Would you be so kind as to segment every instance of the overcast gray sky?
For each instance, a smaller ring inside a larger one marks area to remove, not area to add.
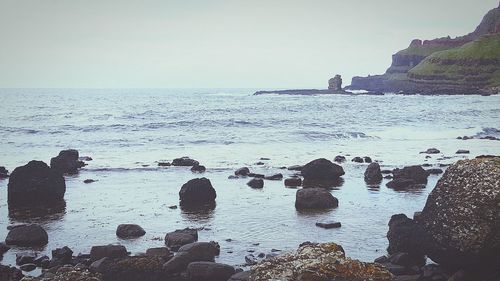
[[[498,0],[231,0],[175,0],[0,0],[0,87],[55,87],[128,88],[229,87],[274,88],[326,87],[327,79],[338,73],[343,75],[346,85],[352,76],[382,73],[389,66],[392,53],[407,46],[413,38],[429,39],[448,35],[455,37],[472,31],[487,11],[498,6]]]

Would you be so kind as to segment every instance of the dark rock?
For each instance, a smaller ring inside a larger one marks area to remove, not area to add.
[[[17,281],[21,280],[24,276],[20,270],[14,267],[4,266],[6,265],[0,265],[0,280],[5,281]]]
[[[69,247],[65,246],[62,248],[58,248],[52,251],[52,255],[51,266],[69,264],[71,261],[73,252]]]
[[[247,176],[250,172],[249,168],[247,167],[243,167],[238,169],[233,173],[237,176]]]
[[[239,177],[234,175],[230,175],[229,174],[228,179],[238,179]]]
[[[342,89],[342,80],[341,76],[337,74],[334,78],[329,79],[328,84],[328,89],[330,90],[337,91],[341,91]]]
[[[33,262],[37,267],[43,267],[45,268],[49,266],[50,262],[50,258],[48,256],[44,255],[41,256],[36,258],[35,258]]]
[[[387,263],[388,261],[388,257],[384,255],[384,256],[379,257],[374,260],[374,262],[379,263]]]
[[[1,166],[0,167],[0,179],[4,179],[9,177],[8,171],[5,167]]]
[[[158,166],[163,167],[167,167],[173,165],[169,162],[158,162]]]
[[[423,266],[421,269],[422,272],[419,280],[426,281],[436,280],[437,281],[444,281],[448,280],[449,276],[450,275],[438,265],[434,264],[430,264]]]
[[[174,251],[177,251],[181,246],[195,242],[198,240],[198,234],[196,229],[187,228],[185,229],[176,230],[173,232],[167,233],[165,237],[165,245]]]
[[[420,281],[420,274],[416,274],[414,275],[403,275],[395,276],[395,277],[394,281]]]
[[[363,158],[359,157],[355,157],[350,161],[358,163],[362,163],[364,162]]]
[[[252,179],[246,184],[252,188],[258,189],[262,189],[264,185],[264,181],[262,179],[258,178],[253,178],[255,179]]]
[[[425,255],[425,251],[421,246],[424,235],[423,235],[422,231],[414,221],[403,214],[398,214],[392,216],[388,224],[389,226],[389,230],[387,234],[387,238],[389,242],[387,250],[389,254],[394,254],[402,252],[410,254],[413,257],[422,257]]]
[[[283,175],[281,173],[277,173],[279,174],[276,174],[268,176],[265,177],[266,180],[281,180],[283,179]]]
[[[88,156],[82,156],[78,158],[78,160],[83,161],[92,161],[93,159],[92,157]]]
[[[16,254],[16,263],[17,265],[21,265],[29,263],[34,263],[35,260],[37,256],[36,253],[20,253]]]
[[[309,188],[297,190],[296,197],[295,205],[296,209],[321,209],[336,208],[338,205],[338,199],[333,196],[329,191],[322,188]]]
[[[457,151],[456,150],[456,154],[468,154],[471,152],[469,150],[465,150],[461,149]]]
[[[170,259],[173,255],[173,254],[168,248],[164,247],[159,247],[155,248],[150,248],[146,250],[146,256],[156,257],[160,257],[166,261]]]
[[[381,170],[381,173],[384,174],[391,174],[392,172],[392,170],[390,170],[384,169],[386,170]]]
[[[14,228],[10,230],[4,242],[8,245],[12,245],[24,247],[32,247],[43,246],[48,243],[48,235],[46,231],[42,227],[38,225],[33,224],[31,225],[26,225]]]
[[[244,271],[237,273],[231,276],[228,281],[248,281],[250,277],[251,273],[251,271]]]
[[[103,280],[110,281],[147,281],[182,280],[173,278],[163,271],[162,267],[164,260],[158,257],[138,256],[128,257],[110,259],[112,258],[104,258],[91,264],[90,269],[93,272],[97,272],[103,275]]]
[[[64,177],[53,170],[42,161],[31,161],[27,164],[16,168],[11,174],[8,185],[8,199],[9,207],[25,206],[30,207],[41,205],[50,205],[63,200],[64,194],[66,189]]]
[[[175,166],[194,166],[199,165],[199,162],[195,160],[188,157],[180,157],[182,158],[177,158],[172,161],[172,165]]]
[[[198,207],[206,205],[215,205],[216,192],[211,183],[209,179],[205,178],[197,178],[189,181],[183,185],[179,193],[180,199],[180,206],[189,207]]]
[[[116,236],[126,239],[129,238],[135,238],[140,237],[146,234],[146,232],[141,226],[134,224],[120,224],[117,228],[116,232]]]
[[[456,269],[483,268],[497,267],[498,263],[493,261],[500,261],[500,229],[498,225],[500,218],[499,206],[500,198],[500,157],[491,157],[459,161],[448,168],[428,197],[425,206],[417,220],[418,224],[427,234],[424,247],[429,258],[447,268]]]
[[[397,190],[413,189],[420,188],[424,188],[425,186],[426,185],[418,184],[412,179],[400,178],[399,179],[395,179],[387,183],[386,186],[389,188]]]
[[[255,165],[265,165],[265,163],[260,161],[258,162],[256,162]]]
[[[291,166],[290,166],[286,169],[293,171],[301,171],[303,167],[302,165],[293,165]]]
[[[0,244],[0,256],[1,256],[11,248],[8,246],[3,242],[1,243]]]
[[[318,181],[337,179],[341,176],[345,174],[345,173],[342,167],[324,158],[320,158],[312,161],[307,164],[303,166],[301,172],[304,179]]]
[[[439,154],[440,152],[441,151],[435,148],[430,148],[428,149],[425,151],[424,151],[420,153],[431,154]]]
[[[265,178],[265,175],[262,174],[250,173],[249,172],[248,177],[260,178],[264,179],[262,178]]]
[[[252,254],[250,254],[245,256],[245,261],[246,265],[250,266],[254,265],[258,263],[258,259]]]
[[[190,280],[195,281],[216,281],[227,280],[235,273],[235,269],[229,265],[212,262],[192,262],[187,266],[187,270]]]
[[[415,181],[415,183],[421,184],[425,184],[427,183],[427,179],[429,174],[420,166],[416,165],[417,166],[409,166],[405,167],[402,169],[394,169],[393,171],[394,179],[411,179]]]
[[[341,223],[339,222],[316,222],[316,226],[327,229],[335,228],[339,228],[341,227]]]
[[[296,187],[301,186],[302,182],[301,178],[297,177],[291,177],[293,178],[289,178],[285,179],[284,184],[285,186],[290,187]]]
[[[380,165],[377,163],[370,163],[365,171],[364,176],[365,183],[372,184],[380,183],[382,180],[382,174],[380,169]]]
[[[92,261],[96,261],[101,259],[105,257],[112,258],[118,258],[125,257],[128,255],[127,251],[125,247],[121,245],[106,245],[102,246],[93,246],[91,249],[90,256],[90,260]]]
[[[398,253],[395,253],[389,256],[387,261],[393,264],[399,265],[407,267],[415,267],[413,266],[421,267],[426,264],[426,260],[424,256],[414,256],[407,253],[402,252]]]
[[[188,265],[193,262],[206,261],[213,262],[216,256],[218,256],[220,252],[220,248],[218,244],[214,242],[196,242],[182,246],[177,254],[163,265],[163,269],[167,272],[179,272],[185,270]]]
[[[386,179],[393,179],[393,176],[391,175],[387,175],[382,178]]]
[[[414,272],[403,266],[390,263],[390,262],[386,263],[383,263],[383,266],[390,272],[395,275],[405,275],[409,274],[414,273]]]
[[[36,265],[32,263],[26,263],[28,264],[24,264],[20,266],[20,269],[23,271],[29,272],[34,270],[35,268],[36,270]]]
[[[81,167],[85,166],[84,162],[79,160],[79,151],[72,149],[60,151],[59,155],[51,159],[50,164],[51,169],[61,174],[76,174]]]
[[[261,157],[260,160],[266,161],[271,160],[270,158],[266,157]]]
[[[372,159],[370,157],[366,156],[364,156],[363,159],[365,163],[372,163]]]
[[[346,161],[346,157],[339,155],[337,155],[336,157],[335,155],[334,162],[341,163],[345,162]]]
[[[427,169],[426,171],[431,175],[438,175],[443,173],[443,170],[438,168],[435,168],[431,169]]]
[[[195,173],[202,173],[206,171],[206,167],[202,165],[194,165],[193,167],[192,165],[191,171]]]
[[[86,184],[92,183],[96,181],[92,179],[85,179],[83,182]]]

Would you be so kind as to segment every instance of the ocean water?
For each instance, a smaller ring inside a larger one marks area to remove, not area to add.
[[[386,180],[378,187],[368,186],[362,181],[366,165],[348,161],[342,165],[346,173],[343,185],[331,191],[339,200],[339,208],[321,212],[297,212],[294,207],[296,189],[285,188],[282,181],[266,181],[263,190],[250,189],[246,184],[249,179],[228,179],[235,169],[245,166],[258,173],[271,174],[281,172],[286,176],[294,173],[279,167],[305,163],[320,157],[332,159],[337,155],[369,156],[388,169],[410,165],[428,163],[437,166],[484,154],[500,154],[500,141],[480,140],[456,140],[457,136],[500,136],[500,96],[402,96],[398,95],[370,96],[285,96],[273,95],[251,96],[256,89],[102,89],[65,90],[61,89],[1,89],[0,94],[0,166],[6,166],[9,171],[34,159],[48,162],[61,150],[69,148],[79,149],[81,155],[94,158],[78,175],[66,177],[65,211],[53,215],[22,219],[9,216],[7,205],[7,180],[0,180],[0,241],[7,235],[7,225],[34,222],[41,224],[49,233],[49,245],[36,251],[47,254],[53,249],[67,245],[77,253],[88,253],[93,245],[116,243],[123,244],[133,253],[144,252],[147,248],[162,246],[166,232],[187,227],[200,228],[199,241],[217,241],[222,246],[218,261],[236,265],[242,265],[246,254],[269,253],[273,248],[284,251],[293,250],[303,241],[336,242],[342,245],[350,257],[368,262],[385,253],[387,224],[392,214],[404,213],[411,217],[414,212],[422,209],[439,176],[430,176],[426,189],[407,191],[394,191],[385,186]],[[168,207],[178,204],[178,193],[182,184],[193,178],[202,176],[210,179],[217,192],[217,204],[214,210],[195,213]],[[194,174],[186,167],[157,167],[157,161],[168,161],[181,156],[190,156],[208,168],[203,175]],[[121,240],[115,236],[116,226],[122,223],[138,223],[147,231],[146,236],[133,240]],[[342,228],[326,230],[316,227],[315,222],[326,220],[341,221]],[[15,264],[15,254],[30,249],[15,248],[5,254],[2,264]],[[434,146],[443,152],[428,159],[419,152]],[[455,155],[457,149],[469,149],[470,155]],[[90,185],[82,182],[87,178],[98,180]],[[256,165],[260,160],[266,164]]]

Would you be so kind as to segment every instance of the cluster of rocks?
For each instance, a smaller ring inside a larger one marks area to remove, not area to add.
[[[483,137],[478,137],[477,139],[494,140],[500,140],[500,138],[499,138],[492,136],[481,136]],[[475,139],[475,137],[473,136],[460,136],[458,137],[457,138],[457,139],[464,140]]]
[[[251,172],[249,168],[247,167],[241,167],[234,172],[234,175],[229,176],[230,179],[235,178],[245,178],[250,177],[251,179],[247,183],[248,186],[255,189],[262,189],[264,186],[264,179],[266,180],[279,181],[283,179],[283,174],[280,173],[269,175],[260,174]],[[263,162],[258,162],[257,165],[264,164]],[[269,158],[263,158],[266,160]]]
[[[473,280],[477,281],[488,280],[498,280],[500,276],[500,229],[498,223],[500,219],[499,205],[500,195],[500,157],[481,157],[470,160],[462,160],[449,167],[430,194],[422,212],[415,213],[413,219],[408,218],[405,214],[394,215],[389,222],[389,231],[387,235],[389,242],[388,252],[393,255],[397,254],[409,257],[414,261],[420,261],[428,257],[437,264],[407,269],[408,265],[392,261],[391,263],[405,267],[401,274],[413,276],[403,280]]]
[[[50,162],[50,166],[55,172],[62,174],[77,174],[79,169],[87,165],[79,159],[79,152],[74,149],[70,149],[61,151],[58,156],[51,158]]]
[[[186,167],[191,167],[191,171],[194,173],[202,173],[206,171],[206,167],[200,164],[199,161],[189,158],[191,157],[183,156],[185,157],[175,158],[171,163],[169,162],[162,162],[164,161],[158,162],[158,164],[157,165],[161,167],[175,166]]]

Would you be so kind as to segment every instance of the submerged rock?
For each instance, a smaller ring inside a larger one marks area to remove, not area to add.
[[[456,154],[468,154],[471,152],[469,150],[465,150],[461,149],[457,151],[456,150]]]
[[[301,172],[305,180],[321,181],[337,179],[346,173],[345,172],[342,167],[324,158],[320,158],[312,161],[302,167]]]
[[[61,151],[58,156],[51,158],[50,165],[53,170],[58,172],[62,174],[74,174],[78,173],[78,169],[79,169],[85,166],[84,162],[79,160],[79,152],[74,149],[70,149]]]
[[[13,228],[9,232],[4,242],[8,245],[12,245],[24,247],[32,247],[43,246],[48,243],[48,235],[46,231],[40,226],[35,224],[25,225]]]
[[[427,235],[425,246],[427,255],[434,261],[442,265],[453,268],[487,267],[500,260],[500,228],[498,223],[500,219],[500,157],[488,157],[469,160],[461,160],[449,167],[430,194],[423,210],[417,221]]]
[[[370,163],[365,171],[364,176],[364,178],[365,182],[369,184],[374,184],[379,183],[381,182],[383,177],[381,172],[380,165],[377,163]]]
[[[180,206],[189,207],[198,207],[206,205],[215,205],[216,192],[211,183],[209,179],[205,178],[197,178],[189,181],[182,186],[179,193],[180,199]]]
[[[317,222],[315,225],[322,228],[328,229],[335,228],[339,228],[341,227],[341,223],[339,222]]]
[[[355,157],[350,161],[358,163],[362,163],[364,162],[363,158],[359,157]]]
[[[329,191],[322,188],[309,188],[297,190],[296,197],[295,205],[296,209],[323,209],[336,208],[338,205],[338,199],[333,196]]]
[[[252,179],[246,184],[252,188],[257,189],[262,189],[264,185],[264,183],[263,179],[259,178],[256,178]]]
[[[423,188],[426,186],[421,184],[416,183],[413,179],[399,178],[400,179],[395,179],[391,181],[390,181],[385,185],[389,188],[397,190],[414,189]]]
[[[62,175],[52,169],[43,162],[41,161],[31,161],[27,164],[16,168],[12,173],[9,179],[8,188],[8,199],[9,207],[32,207],[42,205],[55,205],[63,200],[66,189],[65,181]]]
[[[283,179],[283,175],[280,173],[276,174],[275,174],[268,176],[265,177],[266,180],[281,180]]]
[[[117,226],[116,235],[121,238],[137,238],[142,236],[146,234],[146,231],[140,226],[136,224],[121,224]]]
[[[318,280],[339,280],[360,281],[365,280],[388,281],[393,280],[391,273],[381,266],[373,263],[364,263],[346,257],[342,247],[334,243],[330,243],[314,244],[310,243],[300,247],[295,253],[289,253],[281,255],[272,259],[266,260],[252,267],[249,281],[267,281],[271,280],[290,281],[303,280],[301,281]]]
[[[174,251],[177,251],[181,246],[195,242],[198,240],[198,233],[196,229],[186,228],[184,229],[180,229],[173,232],[167,233],[165,237],[165,245]]]

